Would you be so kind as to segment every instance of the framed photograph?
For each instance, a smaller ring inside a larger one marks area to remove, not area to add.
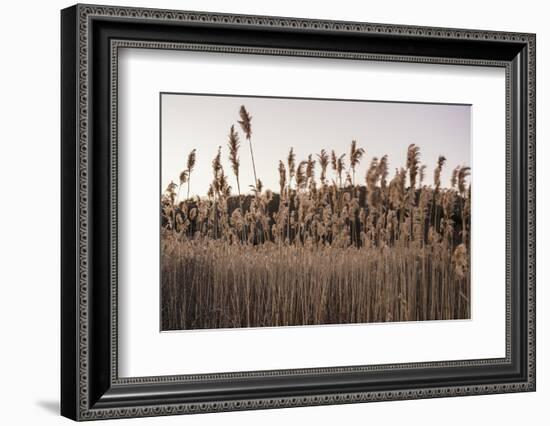
[[[61,11],[62,87],[62,343],[61,412],[73,420],[133,417],[529,391],[535,391],[535,34],[502,32],[84,5],[77,5]]]

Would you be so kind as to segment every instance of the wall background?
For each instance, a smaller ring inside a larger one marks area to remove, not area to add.
[[[54,0],[47,2],[30,1],[5,3],[2,8],[0,86],[0,260],[0,325],[1,329],[0,370],[0,397],[2,401],[2,423],[10,425],[25,424],[58,425],[70,422],[58,416],[59,392],[59,166],[59,10],[73,3],[65,1]],[[251,425],[364,423],[385,424],[460,425],[476,424],[482,419],[501,426],[527,423],[542,424],[550,397],[550,376],[548,343],[550,339],[549,293],[546,287],[550,271],[547,260],[550,254],[548,217],[550,204],[545,188],[550,182],[550,172],[546,164],[550,159],[550,153],[546,141],[550,127],[544,119],[550,114],[550,97],[546,76],[550,75],[550,29],[547,24],[544,2],[525,0],[520,3],[506,0],[481,2],[469,0],[453,3],[426,0],[365,3],[360,1],[342,0],[336,2],[283,0],[264,2],[245,0],[209,0],[115,1],[103,0],[102,4],[109,4],[240,13],[451,27],[533,32],[537,33],[538,178],[538,309],[538,389],[535,393],[334,406],[149,419],[119,420],[120,424],[172,424],[205,425],[220,424]],[[118,424],[110,421],[101,424]]]

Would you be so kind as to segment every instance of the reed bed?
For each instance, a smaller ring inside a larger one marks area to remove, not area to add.
[[[321,152],[297,162],[292,147],[278,165],[279,187],[277,192],[265,188],[256,174],[253,150],[251,116],[243,105],[239,112],[239,124],[246,140],[252,160],[255,181],[246,195],[241,193],[239,150],[240,138],[235,126],[230,126],[227,144],[229,165],[233,176],[225,174],[221,145],[212,163],[213,178],[207,196],[189,198],[190,183],[197,156],[196,150],[191,150],[178,184],[172,182],[162,196],[161,263],[162,330],[281,326],[462,319],[470,317],[470,186],[467,182],[470,170],[467,166],[455,166],[449,186],[442,186],[441,175],[446,159],[440,156],[434,170],[433,185],[425,184],[425,166],[420,163],[420,148],[412,143],[406,150],[406,163],[389,179],[387,156],[371,158],[363,183],[356,183],[356,168],[367,153],[352,140],[349,153]],[[230,180],[236,184],[238,194],[233,194]],[[188,197],[180,200],[183,187]]]

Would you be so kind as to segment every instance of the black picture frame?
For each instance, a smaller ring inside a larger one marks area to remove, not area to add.
[[[239,410],[528,391],[535,391],[535,34],[331,21],[85,5],[76,5],[61,11],[61,163],[62,221],[61,312],[61,414],[75,420],[83,420]],[[505,358],[370,366],[329,366],[325,368],[183,376],[118,378],[117,349],[117,226],[116,111],[116,49],[123,46],[174,49],[184,46],[270,55],[295,54],[301,56],[494,66],[506,68],[507,151],[506,184],[507,211],[506,218],[507,341]]]

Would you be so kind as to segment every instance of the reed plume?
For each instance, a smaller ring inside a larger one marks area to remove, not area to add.
[[[179,200],[181,189],[183,185],[187,182],[189,177],[189,173],[188,170],[182,170],[184,171],[180,172],[179,178],[179,182],[180,182],[177,195],[176,200]]]
[[[217,154],[216,155],[212,161],[212,168],[214,176],[217,176],[223,168],[221,162],[221,146],[218,146]]]
[[[401,168],[400,170],[396,169],[394,178],[390,181],[389,188],[389,194],[391,206],[393,209],[398,210],[402,208],[404,198],[405,188],[405,169]]]
[[[311,153],[310,155],[309,153],[306,166],[306,177],[311,191],[315,188],[315,174],[314,176],[315,160],[313,160]]]
[[[251,137],[252,134],[251,123],[252,116],[248,113],[244,105],[242,105],[239,112],[241,120],[238,121],[249,143],[250,152],[251,156],[253,169],[255,184],[256,188],[258,185],[258,180],[256,172],[255,162],[253,152]]]
[[[360,162],[365,152],[366,151],[362,148],[357,148],[357,142],[356,140],[352,140],[350,150],[350,166],[352,173],[352,185],[355,186],[355,169],[356,167]]]
[[[249,186],[254,194],[257,196],[261,194],[262,193],[263,185],[261,179],[258,179],[256,185],[251,185]]]
[[[292,146],[289,151],[289,153],[287,157],[287,161],[289,176],[289,189],[290,191],[291,182],[295,175],[295,170],[296,172],[295,165],[295,154]]]
[[[338,157],[335,152],[336,151],[332,150],[331,155],[331,165],[339,180],[339,186],[341,189],[342,185],[342,174],[345,168],[345,162],[344,160],[345,154],[343,154]]]
[[[189,199],[190,187],[191,176],[192,172],[194,169],[196,161],[196,149],[194,149],[188,154],[187,163],[187,167],[188,177],[187,182],[188,186],[187,191],[187,199]]]
[[[240,198],[241,193],[240,189],[239,172],[240,162],[239,158],[238,153],[240,147],[240,143],[238,135],[234,128],[234,124],[230,128],[230,132],[228,137],[229,159],[231,167],[236,179],[238,194]]]
[[[297,170],[296,171],[296,180],[297,188],[299,189],[304,189],[307,183],[306,169],[307,165],[307,161],[301,161],[298,166]]]
[[[384,155],[380,160],[378,164],[378,169],[377,173],[380,177],[380,183],[382,190],[386,190],[385,189],[387,185],[388,167],[388,156]]]
[[[447,159],[443,156],[439,156],[438,159],[436,168],[434,170],[434,184],[436,192],[439,191],[441,184],[441,175],[442,169]]]
[[[286,171],[284,163],[280,160],[279,161],[279,167],[278,165],[279,176],[280,194],[281,198],[283,198],[285,193],[286,185]]]
[[[367,187],[367,197],[368,209],[375,209],[378,203],[377,194],[378,189],[377,186],[378,179],[380,178],[380,171],[379,162],[377,157],[373,157],[372,159],[365,178]]]
[[[460,278],[464,278],[468,269],[468,259],[466,246],[463,244],[459,244],[453,253],[452,262],[454,269],[455,274]]]
[[[458,190],[460,194],[460,195],[464,197],[466,190],[465,183],[466,179],[470,174],[470,167],[466,167],[464,166],[459,168],[458,175]]]
[[[180,186],[188,181],[189,174],[188,170],[183,170],[180,174],[179,176]]]
[[[223,168],[221,162],[221,146],[219,146],[217,153],[212,162],[213,180],[212,184],[214,191],[215,195],[219,195],[221,189],[219,180],[221,172],[223,174]]]
[[[321,154],[317,154],[317,158],[318,158],[321,169],[320,182],[321,180],[322,185],[326,185],[326,173],[329,162],[329,157],[325,150],[326,149],[322,149],[320,153]]]
[[[453,169],[450,182],[451,188],[455,189],[457,185],[458,179],[458,174],[460,170],[460,166],[458,166]]]
[[[416,178],[419,171],[419,167],[420,159],[419,161],[420,153],[420,149],[414,144],[410,144],[407,151],[407,167],[409,171],[409,177],[410,187],[414,189],[416,185]]]
[[[178,187],[178,186],[175,182],[171,181],[167,187],[166,190],[168,197],[171,201],[172,206],[175,203],[176,199],[176,192],[175,192]]]

